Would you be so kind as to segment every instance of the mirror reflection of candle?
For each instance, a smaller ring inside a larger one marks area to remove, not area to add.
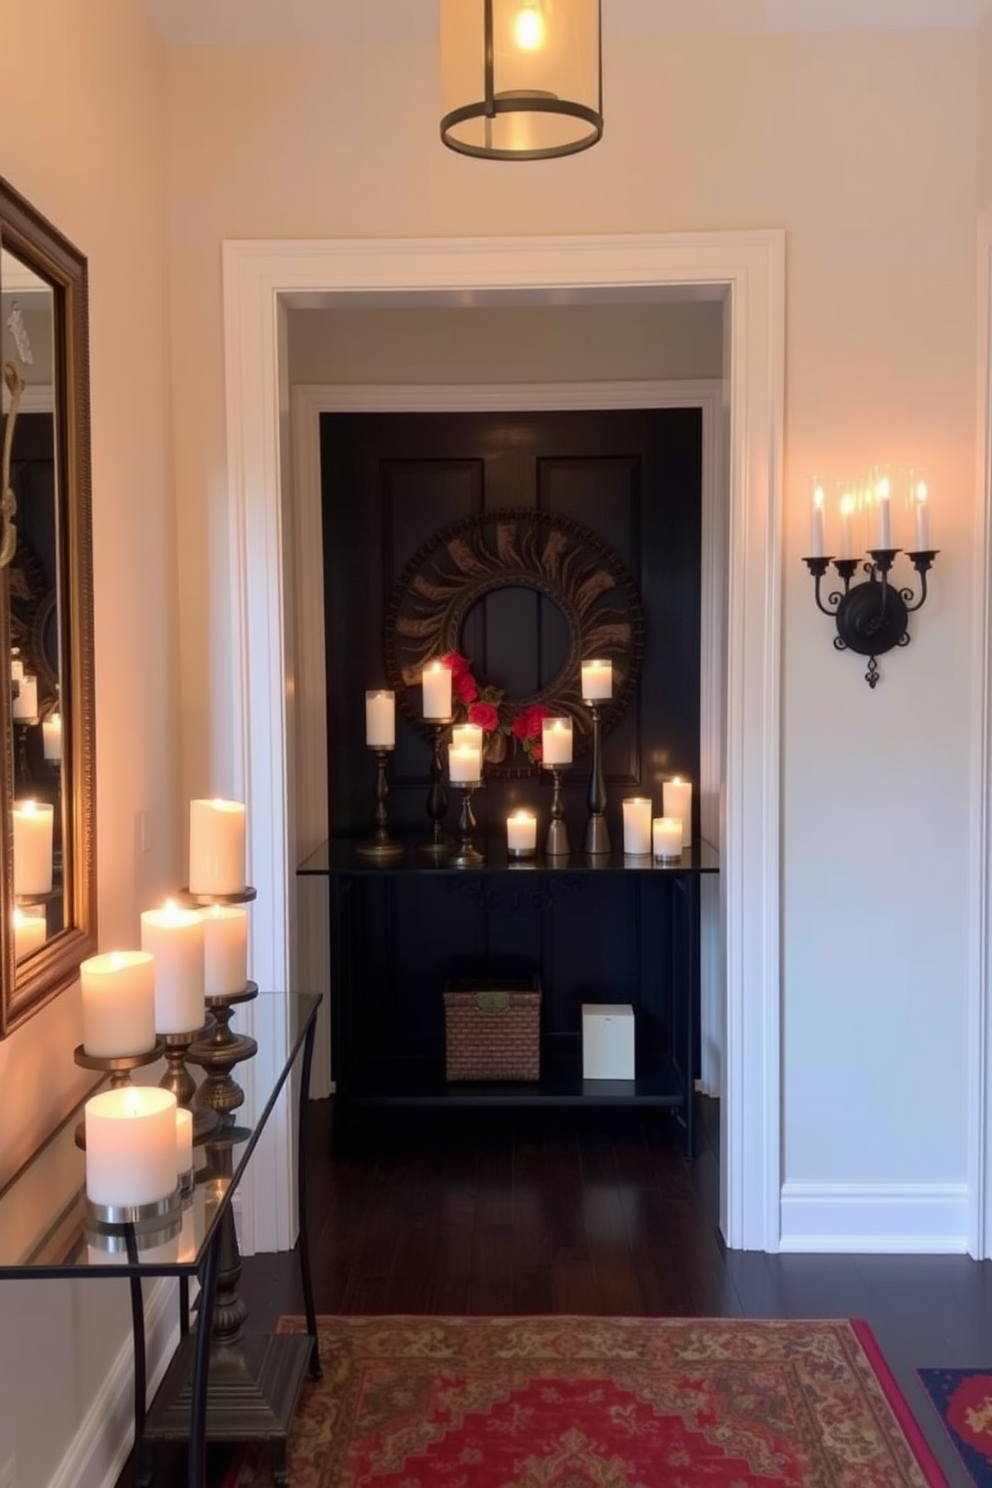
[[[60,713],[54,712],[47,716],[42,723],[44,758],[51,763],[60,763],[62,759],[62,721]]]
[[[28,799],[15,801],[13,807],[14,887],[15,897],[34,897],[50,893],[52,888],[54,814],[52,805]]]
[[[13,912],[13,923],[15,950],[15,960],[19,961],[45,944],[47,937],[47,922],[44,915],[29,914],[16,907]]]

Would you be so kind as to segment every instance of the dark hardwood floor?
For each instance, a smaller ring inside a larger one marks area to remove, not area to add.
[[[310,1232],[318,1313],[670,1315],[774,1317],[855,1317],[867,1319],[952,1488],[970,1485],[914,1375],[919,1365],[992,1365],[992,1265],[963,1257],[770,1255],[726,1251],[718,1232],[719,1154],[715,1103],[700,1100],[701,1152],[692,1165],[684,1161],[675,1124],[657,1113],[602,1111],[402,1115],[389,1126],[367,1128],[337,1160],[331,1154],[331,1101],[313,1104],[310,1134]],[[263,1255],[245,1259],[240,1289],[250,1308],[250,1326],[266,1328],[282,1314],[303,1312],[296,1255]],[[183,1465],[164,1457],[155,1482],[175,1488],[184,1481]],[[130,1463],[118,1483],[130,1488]]]

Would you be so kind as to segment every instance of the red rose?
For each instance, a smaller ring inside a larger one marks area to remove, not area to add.
[[[453,673],[453,686],[458,699],[464,704],[473,703],[478,694],[477,684],[473,676],[466,671],[461,674]]]
[[[512,732],[517,739],[523,740],[529,737],[529,718],[530,710],[528,709],[520,713],[512,720],[511,727]]]
[[[533,745],[531,752],[531,757],[535,763],[541,763],[543,756],[543,748],[542,743],[539,741]]]
[[[441,663],[449,669],[455,679],[460,678],[468,672],[470,663],[467,658],[456,652],[450,652],[441,657]]]
[[[482,701],[473,703],[468,709],[467,715],[469,723],[479,726],[487,733],[493,733],[499,726],[499,716],[498,709],[489,702]]]
[[[551,709],[542,704],[535,704],[515,717],[511,726],[513,732],[517,738],[522,740],[540,737],[542,732],[542,719],[551,716]]]

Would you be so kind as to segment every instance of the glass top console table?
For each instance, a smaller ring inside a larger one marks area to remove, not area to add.
[[[0,1278],[127,1278],[130,1284],[134,1350],[135,1434],[140,1460],[153,1440],[187,1440],[190,1488],[206,1488],[206,1440],[244,1440],[218,1422],[209,1391],[213,1327],[225,1238],[233,1235],[232,1197],[250,1161],[259,1138],[293,1069],[299,1065],[299,1130],[297,1160],[301,1267],[308,1333],[265,1339],[280,1357],[266,1361],[279,1378],[284,1415],[293,1415],[306,1371],[316,1378],[320,1371],[306,1223],[306,1143],[309,1076],[320,995],[261,993],[258,999],[272,1004],[265,1026],[274,1031],[257,1061],[243,1107],[194,1146],[195,1183],[181,1210],[146,1229],[127,1224],[109,1234],[88,1219],[85,1186],[85,1155],[76,1138],[86,1101],[82,1100],[0,1192]],[[146,1373],[142,1279],[163,1276],[178,1277],[185,1297],[190,1279],[199,1279],[198,1325],[187,1335],[183,1305],[183,1338],[150,1410],[146,1412]],[[139,1482],[151,1477],[148,1468],[139,1468]]]
[[[403,840],[403,854],[382,865],[358,853],[354,836],[333,836],[297,868],[299,875],[327,879],[331,936],[333,1073],[335,1081],[335,1141],[347,1130],[347,1116],[370,1108],[637,1105],[671,1111],[680,1125],[687,1154],[694,1153],[693,1089],[698,1054],[700,891],[701,879],[719,872],[719,853],[700,838],[671,863],[624,855],[515,859],[508,857],[505,830],[475,839],[485,859],[478,867],[425,859],[415,839]],[[464,966],[505,968],[513,962],[539,975],[541,988],[540,1077],[532,1081],[453,1081],[446,1078],[444,987]],[[582,1006],[588,1004],[632,1004],[635,1024],[636,1065],[634,1079],[584,1079],[582,1048]]]

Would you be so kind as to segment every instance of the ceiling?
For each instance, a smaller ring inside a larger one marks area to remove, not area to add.
[[[437,35],[440,0],[139,0],[165,40],[173,45],[244,45],[282,43],[363,43],[429,40]],[[604,35],[644,35],[691,31],[748,33],[843,30],[907,30],[975,26],[989,8],[990,0],[602,0]]]

